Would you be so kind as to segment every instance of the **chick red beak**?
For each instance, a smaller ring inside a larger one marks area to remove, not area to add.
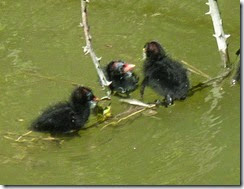
[[[132,71],[134,69],[135,65],[133,64],[125,64],[124,67],[124,72]]]
[[[96,97],[94,97],[93,100],[94,101],[98,102],[99,100],[100,102],[100,98]]]

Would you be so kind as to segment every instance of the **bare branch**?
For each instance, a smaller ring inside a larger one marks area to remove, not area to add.
[[[127,103],[131,105],[139,106],[148,108],[152,108],[156,106],[156,104],[147,104],[136,99],[120,99],[120,102]]]
[[[216,39],[218,47],[223,64],[223,66],[229,68],[230,66],[230,64],[228,52],[227,45],[226,41],[229,36],[230,38],[230,35],[224,33],[222,21],[218,7],[217,0],[208,0],[208,3],[205,4],[209,5],[209,12],[205,13],[208,15],[209,13],[211,16],[214,28],[215,34],[212,35],[216,38]]]
[[[98,58],[95,53],[92,47],[91,40],[92,37],[91,36],[89,32],[88,20],[87,15],[87,3],[90,1],[86,0],[81,0],[81,9],[82,19],[82,23],[80,23],[80,26],[83,27],[84,31],[85,38],[86,42],[86,46],[82,48],[84,48],[84,53],[86,54],[90,54],[90,55],[95,67],[100,80],[100,82],[103,88],[108,86],[112,83],[111,82],[107,80],[101,68],[100,63],[101,58]]]

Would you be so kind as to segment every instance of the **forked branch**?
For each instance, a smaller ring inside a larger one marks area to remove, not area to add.
[[[100,64],[101,56],[99,59],[96,55],[92,47],[91,40],[92,42],[92,38],[89,32],[89,28],[87,14],[88,16],[87,9],[87,3],[90,1],[86,0],[81,0],[81,13],[82,19],[80,25],[84,30],[84,34],[86,42],[86,46],[82,48],[84,48],[84,53],[86,54],[90,54],[90,55],[95,67],[100,80],[100,84],[101,84],[103,88],[108,87],[111,83],[111,82],[107,80],[104,74],[104,73],[101,68]]]

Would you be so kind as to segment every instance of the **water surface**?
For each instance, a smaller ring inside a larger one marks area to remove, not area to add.
[[[71,83],[77,83],[91,87],[97,96],[105,95],[99,84],[96,72],[89,56],[84,56],[82,48],[85,44],[82,30],[79,26],[80,18],[80,2],[72,0],[46,0],[40,1],[18,0],[0,0],[0,101],[1,109],[0,120],[1,124],[0,131],[0,167],[0,183],[13,185],[20,184],[27,184],[108,185],[207,185],[240,185],[240,85],[230,86],[230,79],[226,79],[222,84],[213,86],[196,93],[182,102],[175,102],[174,106],[167,108],[162,107],[157,110],[157,114],[153,116],[142,114],[126,121],[116,127],[108,127],[102,130],[100,126],[80,132],[80,137],[66,138],[62,144],[48,141],[26,142],[15,142],[3,136],[7,136],[15,139],[26,131],[31,122],[46,107],[59,101],[67,99],[74,87]],[[136,71],[142,80],[142,49],[145,43],[150,40],[157,40],[163,44],[170,55],[176,59],[186,61],[213,77],[221,73],[221,65],[216,43],[212,35],[213,31],[211,17],[204,15],[208,10],[204,0],[165,0],[161,1],[147,0],[125,0],[120,2],[113,0],[93,0],[89,5],[89,19],[93,40],[93,46],[98,56],[102,56],[102,65],[114,59],[122,59],[137,65]],[[223,0],[218,3],[222,14],[225,33],[232,34],[228,41],[231,61],[235,62],[235,51],[240,47],[240,8],[239,1]],[[120,104],[117,97],[113,97],[112,104],[112,110],[114,115],[127,110],[129,105]],[[145,101],[153,101],[159,97],[148,87],[145,92]],[[191,85],[207,79],[190,73]],[[48,134],[34,133],[32,137],[48,137]],[[132,94],[132,98],[139,98],[139,89]]]

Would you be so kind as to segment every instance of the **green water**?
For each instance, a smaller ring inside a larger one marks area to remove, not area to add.
[[[82,137],[65,138],[62,144],[51,141],[22,142],[15,142],[5,136],[15,139],[20,135],[27,132],[27,128],[35,117],[46,107],[59,101],[67,99],[74,87],[72,82],[91,87],[96,95],[100,97],[104,95],[99,84],[96,72],[89,56],[84,56],[82,48],[85,44],[82,30],[79,26],[80,18],[80,1],[70,0],[44,0],[40,1],[20,0],[0,0],[0,124],[0,184],[27,184],[108,185],[214,185],[240,185],[240,85],[230,86],[230,79],[226,79],[221,85],[208,88],[196,93],[182,102],[175,102],[174,106],[168,108],[160,107],[155,116],[149,116],[142,114],[126,121],[116,127],[108,127],[102,130],[100,126],[79,132]],[[89,7],[89,19],[93,40],[93,46],[98,56],[102,56],[102,65],[114,59],[122,59],[137,65],[136,71],[142,80],[142,48],[147,41],[156,39],[164,45],[168,53],[174,58],[188,62],[211,76],[217,76],[221,70],[221,65],[216,43],[212,35],[213,31],[211,17],[203,14],[209,10],[204,0],[156,0],[126,0],[122,1],[110,0],[91,0]],[[221,0],[219,4],[223,20],[225,32],[232,35],[228,40],[231,62],[235,61],[235,52],[240,46],[240,8],[239,1],[227,0]],[[113,97],[112,104],[112,110],[114,115],[129,109],[128,105],[120,104],[117,97]],[[159,97],[151,90],[146,88],[145,95],[145,101],[153,101]],[[191,73],[190,78],[192,85],[207,79],[202,77]],[[48,137],[48,134],[32,133],[32,137]],[[139,98],[139,89],[132,94],[132,98]]]

